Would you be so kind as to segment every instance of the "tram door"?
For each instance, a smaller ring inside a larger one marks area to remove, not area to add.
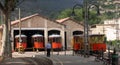
[[[73,49],[76,51],[83,49],[83,36],[81,35],[74,35],[73,38]]]
[[[55,50],[61,50],[62,49],[61,36],[59,35],[50,35],[49,38],[49,40],[52,45],[52,49]]]
[[[16,35],[15,38],[16,49],[18,50],[19,48],[23,48],[25,50],[27,47],[27,36],[25,35],[21,35],[21,41],[19,41],[20,35]]]
[[[37,34],[36,34],[32,36],[34,46],[35,50],[36,48],[38,52],[38,49],[43,49],[44,47],[44,40],[43,35]]]

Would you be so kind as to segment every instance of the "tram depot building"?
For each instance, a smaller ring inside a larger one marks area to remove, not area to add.
[[[83,34],[83,32],[84,28],[82,24],[78,23],[70,18],[67,18],[59,20],[51,20],[43,16],[41,16],[38,14],[33,14],[33,15],[22,18],[21,17],[21,35],[23,34],[28,38],[26,39],[27,47],[26,49],[32,49],[30,50],[31,52],[33,47],[32,36],[35,34],[41,34],[44,38],[43,40],[44,44],[44,48],[46,43],[47,44],[50,35],[56,34],[61,36],[61,40],[60,40],[62,45],[62,49],[72,49],[73,45],[72,47],[72,41],[73,35],[82,34]],[[12,50],[15,50],[16,48],[16,43],[15,39],[18,34],[19,36],[19,29],[20,31],[19,22],[20,20],[14,20],[16,21],[11,21],[11,34],[12,40],[11,44],[12,46]],[[2,38],[3,30],[4,29],[0,28],[0,39],[2,42]],[[0,43],[0,48],[2,45],[2,43]]]

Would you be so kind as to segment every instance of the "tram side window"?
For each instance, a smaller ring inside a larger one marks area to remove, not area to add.
[[[60,42],[62,40],[59,38],[53,38],[53,40],[51,41],[56,42]]]
[[[21,38],[22,41],[20,42],[26,42],[26,38]],[[19,42],[19,38],[16,38],[16,42]]]
[[[78,43],[79,42],[79,38],[76,38],[76,42]]]
[[[16,38],[16,42],[19,42],[19,38]]]
[[[39,37],[38,40],[38,42],[42,42],[43,41],[43,37]]]
[[[39,37],[38,36],[37,40],[39,43],[41,41]]]
[[[79,37],[75,37],[75,43],[79,43],[81,40]]]
[[[99,36],[99,42],[102,43],[104,42],[104,36]]]
[[[22,42],[26,42],[26,38],[24,38],[23,37]]]
[[[81,38],[79,36],[77,41],[78,41],[79,44],[81,42]]]
[[[75,44],[77,42],[77,38],[75,36],[74,40]]]
[[[51,44],[53,41],[53,39],[51,38],[48,40]]]
[[[38,38],[38,42],[41,42],[41,38],[39,36]]]
[[[92,37],[91,35],[90,39],[91,43],[95,43],[95,37]]]
[[[53,38],[52,42],[55,42],[55,38]]]
[[[55,42],[58,42],[58,38],[55,38]]]
[[[34,41],[37,42],[37,38],[34,38]]]
[[[61,38],[56,38],[56,42],[61,42]]]
[[[98,41],[98,37],[95,37],[95,43],[99,42]]]

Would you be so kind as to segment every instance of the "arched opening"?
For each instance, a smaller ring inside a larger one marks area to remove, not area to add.
[[[73,31],[73,35],[79,35],[83,34],[83,31]]]
[[[27,46],[25,50],[28,51],[33,51],[33,46],[34,46],[33,42],[32,35],[36,34],[40,34],[44,36],[44,30],[32,30],[26,29],[28,30],[21,30],[21,34],[22,34],[26,35],[27,39],[26,37],[27,41],[26,39]],[[15,41],[15,36],[18,35],[19,35],[19,30],[14,30],[14,39]],[[15,42],[14,40],[14,42],[14,50],[16,45]]]
[[[62,46],[61,40],[62,41],[61,37],[60,32],[59,30],[51,30],[49,31],[48,32],[49,40],[48,38],[49,41],[52,45],[52,49],[55,50],[61,50]]]
[[[48,32],[48,36],[54,34],[60,35],[60,31],[58,30],[51,30],[49,31]]]

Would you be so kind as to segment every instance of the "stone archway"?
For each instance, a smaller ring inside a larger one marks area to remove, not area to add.
[[[60,31],[58,30],[49,30],[48,32],[48,36],[53,34],[57,34],[60,35]]]
[[[80,31],[76,30],[78,31],[73,31],[73,35],[79,35],[83,34],[83,31]]]

